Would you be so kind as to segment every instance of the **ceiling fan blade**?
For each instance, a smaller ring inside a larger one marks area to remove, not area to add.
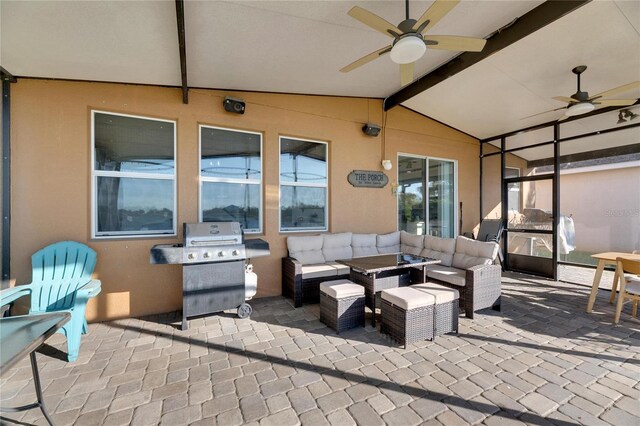
[[[457,36],[433,35],[435,36],[428,35],[430,36],[425,36],[425,42],[428,48],[447,50],[477,52],[482,51],[486,43],[486,39],[475,38],[471,37]],[[437,44],[430,44],[431,41],[437,42]]]
[[[553,99],[561,102],[570,103],[574,103],[578,102],[574,99],[569,97],[561,96],[557,96],[552,98]]]
[[[417,32],[419,29],[421,33],[423,33],[435,25],[458,4],[461,0],[436,0],[415,23],[412,29]],[[423,25],[428,21],[427,25]]]
[[[387,46],[382,48],[367,55],[340,69],[341,72],[346,73],[351,71],[376,59],[382,55],[389,52],[391,50],[391,46]]]
[[[354,6],[347,14],[368,26],[390,37],[394,37],[393,32],[399,35],[403,33],[395,26],[384,19],[358,6]]]
[[[604,106],[626,106],[634,104],[637,100],[638,99],[608,99],[606,100],[599,100],[592,102],[595,104],[599,106],[599,107]]]
[[[534,117],[552,112],[557,111],[564,109],[566,108],[564,107],[560,107],[562,108],[558,108],[550,110],[549,110],[539,113],[521,118],[521,120],[522,120]]]
[[[405,64],[401,64],[400,66],[400,70],[401,86],[405,86],[410,83],[413,82],[414,70],[414,63],[409,63]]]
[[[589,100],[596,98],[603,97],[607,97],[619,93],[621,93],[638,88],[640,88],[640,81],[637,81],[630,83],[611,89],[600,93],[590,97]]]

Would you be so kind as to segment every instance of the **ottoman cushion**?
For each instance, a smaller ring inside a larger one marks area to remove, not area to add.
[[[388,289],[381,292],[381,298],[405,310],[409,310],[436,304],[435,303],[435,297],[431,294],[408,287],[397,287],[399,288]]]
[[[338,280],[323,282],[320,285],[320,291],[331,297],[335,299],[339,299],[347,297],[360,296],[360,295],[364,296],[364,287],[360,285],[356,284],[349,280],[344,279]]]
[[[415,284],[410,287],[430,294],[435,297],[435,303],[440,304],[454,301],[459,299],[459,294],[458,290],[445,287],[441,285],[433,283],[423,283],[419,284]]]

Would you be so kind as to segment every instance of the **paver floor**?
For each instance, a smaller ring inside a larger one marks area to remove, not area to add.
[[[595,424],[640,425],[640,320],[632,318],[627,307],[618,326],[612,326],[613,310],[606,291],[600,291],[593,314],[585,314],[589,287],[511,275],[504,278],[502,312],[484,311],[473,320],[461,317],[459,334],[413,344],[405,350],[369,325],[338,335],[319,322],[319,305],[294,309],[289,300],[279,297],[251,301],[255,313],[244,321],[228,313],[191,320],[189,331],[179,331],[179,313],[91,324],[89,334],[83,337],[79,360],[71,364],[64,361],[66,346],[62,335],[52,337],[38,355],[46,403],[57,425],[251,424],[284,426],[290,424],[326,425],[509,424]],[[2,406],[30,404],[36,396],[27,359],[0,379]],[[22,413],[5,413],[2,421],[14,420],[24,424],[45,424],[38,409]]]

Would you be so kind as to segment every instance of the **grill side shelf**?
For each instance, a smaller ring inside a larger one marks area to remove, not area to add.
[[[246,257],[249,258],[261,257],[270,255],[270,251],[269,244],[267,241],[260,239],[245,239],[244,243],[246,252]]]
[[[153,246],[150,251],[150,264],[183,264],[183,244],[159,244]]]

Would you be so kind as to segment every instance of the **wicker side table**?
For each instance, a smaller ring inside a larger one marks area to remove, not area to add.
[[[381,332],[388,334],[395,340],[403,344],[406,350],[407,345],[417,341],[434,339],[434,313],[435,297],[428,293],[409,287],[400,287],[382,291],[381,296],[382,301],[381,310]]]
[[[459,302],[459,293],[456,289],[452,289],[435,283],[428,282],[412,285],[411,288],[428,293],[435,297],[434,314],[434,338],[441,335],[454,332],[458,332]]]
[[[320,284],[320,321],[336,331],[338,334],[343,331],[359,326],[365,327],[365,298],[364,287],[344,278],[343,280],[328,281]]]

